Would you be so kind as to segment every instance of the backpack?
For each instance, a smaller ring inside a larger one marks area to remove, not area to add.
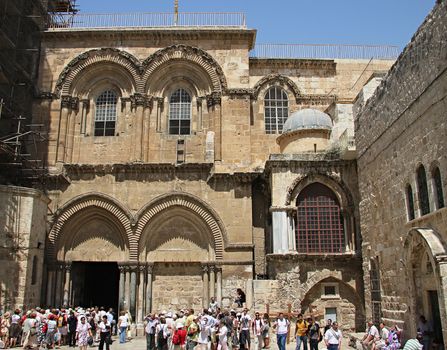
[[[178,333],[178,331],[175,331],[172,338],[172,343],[175,345],[180,345],[181,342],[180,337]]]
[[[166,326],[164,326],[160,325],[160,328],[157,335],[158,335],[157,340],[159,345],[161,346],[165,344],[167,344],[167,335],[165,331]]]

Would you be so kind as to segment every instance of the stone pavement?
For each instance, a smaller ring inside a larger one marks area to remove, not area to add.
[[[118,338],[114,337],[114,341],[111,347],[111,350],[146,350],[146,339],[142,337],[138,337],[124,344],[119,344]],[[342,346],[342,350],[351,349],[353,348],[348,347],[348,339],[344,338],[343,341]],[[290,342],[287,346],[287,350],[295,350],[296,342]],[[278,348],[275,341],[275,344],[271,344],[270,350],[277,350]],[[319,349],[325,349],[323,342],[320,342]],[[68,346],[64,346],[60,349],[79,349],[77,348],[69,348]],[[253,341],[251,349],[256,350],[256,347]],[[93,347],[89,347],[89,349],[98,349],[98,345]],[[275,337],[271,339],[276,339],[276,337]]]

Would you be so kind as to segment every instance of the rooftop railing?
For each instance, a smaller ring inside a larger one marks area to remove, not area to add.
[[[214,28],[219,27],[246,28],[246,19],[243,13],[228,12],[226,13],[178,13],[177,15],[173,13],[132,13],[88,14],[84,13],[70,14],[60,14],[49,18],[47,26],[47,30],[64,30],[95,29],[134,28],[155,28],[178,27],[209,27]]]
[[[372,59],[393,60],[397,58],[400,52],[398,46],[372,45],[349,45],[327,44],[256,44],[254,49],[250,53],[250,57],[256,58],[283,59]]]

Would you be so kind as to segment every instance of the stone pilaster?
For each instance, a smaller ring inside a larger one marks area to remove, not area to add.
[[[209,269],[209,274],[210,282],[209,289],[210,293],[209,297],[215,297],[215,266],[210,266]],[[207,304],[209,301],[208,299]]]
[[[146,294],[145,312],[145,316],[151,312],[152,304],[152,285],[153,265],[148,263],[147,268],[147,275]]]
[[[209,267],[206,265],[202,265],[203,279],[203,300],[202,304],[204,308],[207,308],[208,307],[209,299],[209,276],[208,271],[209,273]]]

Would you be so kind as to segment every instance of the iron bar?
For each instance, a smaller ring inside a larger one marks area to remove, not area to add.
[[[397,46],[377,45],[353,45],[331,44],[256,44],[255,48],[250,53],[250,57],[254,58],[285,59],[373,59],[389,59],[393,60],[397,58],[399,54],[399,49]]]
[[[183,13],[176,12],[172,13],[119,13],[97,14],[80,13],[64,14],[59,14],[50,18],[47,24],[47,30],[55,30],[59,31],[63,30],[94,29],[135,28],[151,28],[176,27],[223,27],[246,28],[245,14],[236,12],[208,13],[203,12],[197,13]]]

